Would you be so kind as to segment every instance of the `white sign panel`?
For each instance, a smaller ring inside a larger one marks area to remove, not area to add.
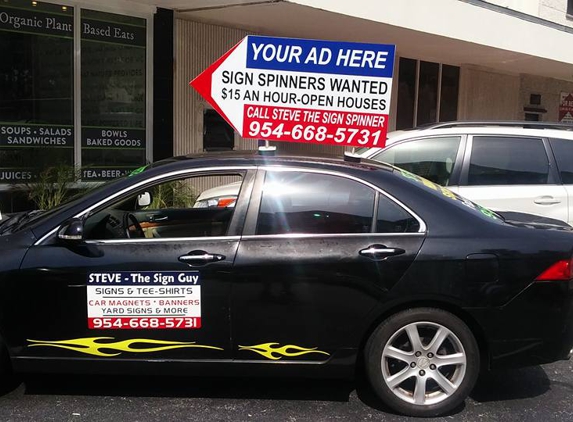
[[[88,329],[189,329],[201,327],[201,294],[200,275],[198,271],[170,272],[118,272],[92,273],[88,274],[87,288]]]
[[[395,46],[388,45],[252,36],[248,36],[190,83],[243,137],[282,141],[333,144],[345,146],[383,147],[386,139],[394,61]]]

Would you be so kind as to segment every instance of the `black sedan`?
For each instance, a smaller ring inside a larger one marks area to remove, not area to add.
[[[0,223],[0,342],[3,366],[0,381],[8,381],[10,372],[111,373],[328,377],[351,377],[364,368],[376,393],[385,403],[400,413],[418,416],[438,415],[456,408],[471,391],[480,371],[498,367],[531,365],[568,358],[573,345],[572,276],[573,233],[564,225],[516,224],[441,187],[403,170],[369,161],[354,162],[341,159],[259,155],[255,152],[183,157],[162,161],[103,186],[51,211],[18,214]],[[216,192],[222,193],[197,202],[203,191]]]

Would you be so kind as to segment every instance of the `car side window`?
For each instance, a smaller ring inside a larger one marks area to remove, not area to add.
[[[295,233],[316,234],[339,233],[370,233],[372,226],[374,207],[375,191],[362,183],[342,177],[322,174],[301,172],[271,172],[266,173],[257,225],[256,234],[263,235]]]
[[[453,171],[461,140],[460,136],[452,136],[450,137],[440,137],[421,139],[403,142],[388,147],[372,158],[378,161],[385,162],[396,166],[425,178],[444,187],[450,185],[450,178]]]
[[[468,185],[524,185],[547,184],[549,177],[549,162],[544,145],[541,139],[521,137],[475,136],[473,140],[468,177]]]
[[[396,203],[389,198],[381,194],[379,198],[378,207],[376,229],[376,233],[415,233],[420,231],[420,224],[417,219]]]
[[[570,159],[573,157],[573,140],[561,139],[550,139],[550,143],[558,166],[561,178],[563,184],[573,184],[573,160]]]
[[[178,238],[216,236],[226,236],[233,213],[236,200],[241,187],[242,179],[241,175],[223,174],[208,176],[200,176],[162,182],[147,187],[105,207],[87,218],[84,225],[84,238],[91,240],[135,238],[147,239],[160,238]]]

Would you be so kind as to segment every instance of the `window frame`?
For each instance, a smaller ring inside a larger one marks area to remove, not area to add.
[[[147,243],[178,242],[191,240],[196,241],[236,238],[240,235],[247,213],[247,209],[253,188],[257,168],[253,166],[231,166],[229,167],[211,167],[177,170],[152,177],[118,191],[114,194],[87,207],[70,218],[63,221],[32,245],[35,246],[53,243],[57,233],[65,223],[71,219],[86,219],[92,213],[98,212],[116,203],[126,199],[140,191],[154,185],[181,179],[231,173],[243,175],[243,181],[231,220],[229,224],[227,235],[214,237],[209,236],[186,238],[179,237],[171,238],[135,238],[111,239],[83,240],[83,244],[92,244]]]
[[[556,180],[558,184],[565,186],[571,186],[571,183],[565,183],[563,179],[562,172],[556,153],[552,144],[553,141],[558,142],[564,141],[573,143],[573,139],[561,138],[557,137],[547,138],[547,145],[549,146],[550,154],[551,165],[555,174]]]
[[[538,186],[557,185],[561,184],[558,172],[556,161],[547,138],[542,136],[523,135],[513,134],[480,133],[468,135],[465,152],[461,169],[460,186],[469,187],[495,186],[499,187],[504,186]],[[532,185],[528,184],[494,185],[468,185],[470,165],[474,139],[480,137],[516,138],[519,139],[527,138],[532,139],[541,140],[547,157],[549,166],[548,173],[548,183]]]
[[[259,168],[255,178],[253,192],[244,226],[242,239],[305,238],[328,237],[354,237],[359,236],[363,237],[380,236],[414,236],[425,235],[427,231],[427,226],[424,220],[416,213],[392,195],[373,184],[357,177],[336,171],[299,167],[283,167],[265,166]],[[366,233],[297,233],[275,234],[256,234],[256,230],[262,199],[263,188],[267,172],[295,172],[299,173],[304,172],[345,178],[362,184],[369,188],[373,189],[375,193],[372,221],[370,232]],[[376,228],[379,199],[379,195],[383,195],[414,217],[419,222],[419,228],[418,232],[401,233],[376,233]]]
[[[460,137],[460,142],[453,166],[452,172],[450,176],[449,183],[446,187],[458,186],[460,184],[463,166],[463,161],[467,147],[468,136],[464,134],[439,134],[441,135],[422,136],[399,141],[388,145],[377,153],[373,155],[370,159],[377,161],[376,157],[390,149],[406,143],[420,141],[437,138],[454,137]]]

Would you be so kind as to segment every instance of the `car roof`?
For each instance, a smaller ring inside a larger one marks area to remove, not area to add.
[[[339,155],[325,154],[316,154],[312,156],[305,154],[274,152],[272,154],[266,153],[262,153],[256,150],[242,150],[240,151],[208,152],[178,156],[155,162],[148,166],[146,172],[161,168],[160,173],[166,170],[165,166],[172,167],[168,170],[184,169],[190,166],[208,165],[229,166],[252,165],[258,166],[267,165],[291,165],[315,167],[327,167],[339,169],[344,168],[348,169],[377,170],[395,171],[392,166],[372,160],[362,159],[359,161],[345,158],[343,154]]]

